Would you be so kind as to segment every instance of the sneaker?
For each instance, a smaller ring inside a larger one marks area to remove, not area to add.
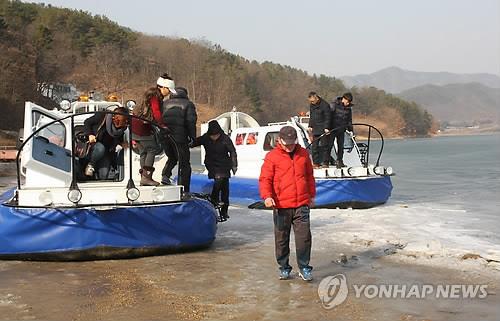
[[[280,280],[286,280],[290,278],[291,271],[289,270],[280,270],[279,277]]]
[[[313,164],[313,169],[317,169],[321,168],[321,165],[317,164]]]
[[[299,270],[299,275],[304,281],[308,281],[308,282],[313,280],[312,271],[310,268],[303,268]]]
[[[320,167],[325,168],[329,168],[329,164],[324,164]]]
[[[95,170],[92,164],[88,164],[85,169],[85,175],[91,177],[94,175]]]
[[[166,185],[172,185],[172,181],[171,181],[170,177],[164,176],[162,176],[161,184]]]

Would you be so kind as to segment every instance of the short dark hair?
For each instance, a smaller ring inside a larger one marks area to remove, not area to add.
[[[185,92],[186,96],[188,96],[188,90],[184,87],[176,87],[176,89],[175,87],[176,91],[179,91],[177,92],[181,91]]]
[[[316,92],[312,91],[310,93],[309,91],[308,98],[316,96],[318,96],[318,94]]]
[[[346,99],[350,102],[354,101],[353,100],[353,95],[349,92],[347,92],[343,94],[344,95],[341,97]]]
[[[172,79],[168,73],[164,73],[161,75],[161,79],[162,78],[170,80],[173,80],[173,77]]]
[[[129,110],[127,108],[123,107],[118,107],[114,109],[113,112],[118,114],[129,115]]]

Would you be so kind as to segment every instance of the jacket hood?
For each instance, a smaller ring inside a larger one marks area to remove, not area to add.
[[[213,120],[208,123],[208,127],[207,134],[210,135],[214,135],[216,134],[223,133],[223,131],[219,123],[215,120]]]

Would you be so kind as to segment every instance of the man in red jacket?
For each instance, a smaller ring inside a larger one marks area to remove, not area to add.
[[[284,280],[289,279],[292,268],[289,264],[289,246],[291,225],[293,225],[295,237],[297,261],[301,278],[307,281],[312,281],[312,267],[309,265],[312,241],[310,227],[310,208],[313,204],[316,191],[312,165],[308,152],[297,143],[297,133],[295,128],[291,126],[286,126],[280,129],[277,146],[265,156],[259,180],[259,188],[261,197],[265,200],[266,207],[273,207],[276,258],[280,268],[280,279]]]

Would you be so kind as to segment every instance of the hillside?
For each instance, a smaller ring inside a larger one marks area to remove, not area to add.
[[[120,26],[103,16],[93,16],[86,12],[6,0],[0,0],[0,105],[3,116],[0,120],[0,128],[16,130],[22,126],[24,100],[30,100],[49,107],[54,104],[40,94],[48,86],[59,83],[72,83],[82,92],[93,90],[106,94],[115,93],[124,99],[134,99],[139,101],[146,88],[153,85],[160,74],[167,72],[175,79],[177,85],[188,88],[190,97],[197,105],[200,121],[204,121],[235,106],[240,110],[249,113],[261,122],[282,120],[308,109],[307,93],[313,89],[329,101],[347,90],[341,80],[323,75],[310,75],[306,72],[292,67],[269,62],[259,63],[231,53],[216,45],[209,42],[145,35]],[[385,128],[388,134],[394,136],[425,136],[431,132],[433,124],[432,117],[417,105],[389,95],[381,90],[354,90],[355,100],[354,119],[370,120]]]
[[[364,74],[353,76],[340,77],[348,86],[365,87],[373,86],[384,90],[391,93],[399,93],[405,90],[424,85],[442,85],[468,83],[476,82],[492,88],[500,88],[500,77],[496,75],[483,73],[477,74],[459,74],[444,72],[419,72],[406,70],[396,67],[391,67],[369,74]]]
[[[465,84],[452,84],[443,86],[429,85],[425,85],[401,92],[398,96],[410,101],[414,101],[419,104],[437,118],[438,121],[454,124],[462,123],[469,126],[477,124],[500,124],[500,89],[487,87],[478,83],[469,83]]]

